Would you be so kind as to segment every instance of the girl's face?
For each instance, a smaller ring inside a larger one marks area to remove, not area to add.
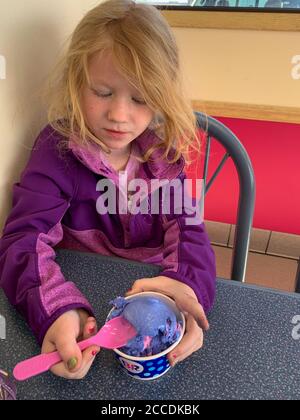
[[[83,91],[82,96],[82,107],[86,122],[93,134],[103,142],[112,152],[119,153],[126,152],[131,142],[147,129],[154,116],[154,112],[146,105],[142,96],[118,71],[113,62],[111,54],[106,54],[93,56],[89,63],[89,73],[91,82],[91,86],[86,86]]]

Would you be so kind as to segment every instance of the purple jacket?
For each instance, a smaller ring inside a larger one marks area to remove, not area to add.
[[[14,184],[12,210],[6,222],[0,244],[0,284],[10,301],[24,316],[40,343],[52,323],[66,311],[77,308],[83,308],[93,315],[91,306],[72,281],[65,279],[55,259],[55,248],[64,248],[117,256],[128,259],[157,264],[163,267],[162,275],[184,282],[193,289],[206,312],[212,307],[215,293],[215,257],[203,224],[189,225],[185,223],[186,213],[180,215],[173,211],[168,215],[158,214],[99,214],[95,205],[102,193],[95,188],[100,179],[114,179],[112,168],[107,164],[96,146],[91,150],[80,148],[71,138],[66,149],[62,151],[57,146],[65,139],[49,125],[42,130],[36,141],[28,163],[21,175],[20,183]],[[135,166],[135,177],[145,180],[149,184],[152,179],[166,179],[171,181],[178,178],[182,183],[185,179],[183,158],[175,164],[170,164],[158,158],[162,152],[158,151],[154,153],[155,160]],[[151,130],[146,130],[134,143],[135,153],[143,153],[158,139]],[[134,165],[131,157],[127,169],[132,171]]]

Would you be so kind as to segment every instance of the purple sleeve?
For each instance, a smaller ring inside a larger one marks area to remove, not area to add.
[[[36,337],[41,344],[48,329],[55,320],[66,311],[77,308],[84,308],[92,315],[92,310],[88,302],[72,282],[66,280],[55,260],[55,253],[53,247],[60,242],[63,236],[61,221],[68,209],[77,184],[77,165],[67,155],[61,156],[57,147],[59,137],[49,125],[40,134],[35,144],[28,163],[21,176],[20,182],[15,184],[13,188],[13,202],[12,209],[6,222],[0,244],[0,284],[12,305],[24,316]]]
[[[215,296],[216,280],[216,272],[215,255],[210,243],[203,220],[200,218],[193,224],[186,223],[188,219],[194,216],[186,211],[186,207],[182,209],[181,214],[175,214],[174,209],[168,214],[164,215],[164,239],[163,272],[160,274],[185,283],[193,289],[199,301],[203,307],[206,313],[210,310],[213,304]],[[179,178],[182,184],[186,175],[181,175]],[[171,189],[171,203],[174,196]],[[195,204],[195,200],[193,200],[193,207]],[[183,197],[182,193],[182,202],[184,202]]]

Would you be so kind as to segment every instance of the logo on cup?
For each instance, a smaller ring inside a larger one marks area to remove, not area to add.
[[[0,314],[0,340],[5,340],[6,338],[6,321],[4,317]]]
[[[120,357],[119,359],[122,364],[129,372],[134,373],[139,373],[143,372],[144,369],[142,365],[136,362],[124,359],[125,358]]]

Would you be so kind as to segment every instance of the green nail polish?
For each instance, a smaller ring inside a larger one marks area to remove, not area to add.
[[[72,357],[74,358],[69,359],[67,363],[68,368],[69,370],[73,370],[76,366],[78,361],[76,357]]]

